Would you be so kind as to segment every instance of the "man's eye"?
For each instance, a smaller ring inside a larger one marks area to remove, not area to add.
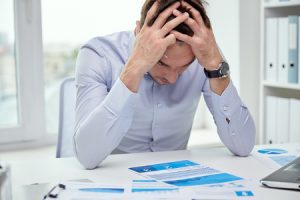
[[[163,63],[159,61],[157,64],[163,66]]]

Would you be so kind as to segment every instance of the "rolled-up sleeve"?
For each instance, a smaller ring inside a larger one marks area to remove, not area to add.
[[[248,109],[245,105],[240,98],[236,89],[231,80],[227,87],[221,95],[217,94],[210,90],[209,80],[207,79],[203,88],[204,97],[207,105],[209,109],[213,116],[215,123],[217,126],[218,133],[221,140],[228,149],[234,154],[240,156],[245,156],[249,155],[253,148],[255,144],[255,140],[256,130],[254,122],[252,117]]]
[[[111,88],[108,88],[108,83],[107,81],[112,75],[109,69],[107,61],[105,57],[98,54],[87,48],[83,48],[79,53],[76,66],[76,80],[77,92],[75,126],[74,143],[76,156],[79,161],[85,168],[92,169],[98,166],[119,144],[132,123],[136,94],[130,91],[119,78],[115,82]]]

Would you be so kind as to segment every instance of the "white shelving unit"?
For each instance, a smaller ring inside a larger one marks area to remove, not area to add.
[[[286,98],[291,98],[300,99],[300,84],[282,84],[274,82],[270,82],[265,80],[265,64],[266,60],[265,51],[265,22],[267,18],[274,17],[286,17],[290,15],[296,15],[300,16],[300,0],[262,0],[261,3],[261,48],[260,46],[261,51],[260,53],[261,57],[260,70],[261,68],[260,75],[260,116],[259,143],[262,144],[267,143],[266,134],[266,104],[265,106],[267,96],[274,96]]]

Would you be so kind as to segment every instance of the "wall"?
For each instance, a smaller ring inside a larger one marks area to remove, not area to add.
[[[260,73],[260,6],[261,0],[240,0],[240,33],[239,31],[240,37],[240,70],[239,74],[240,78],[240,94],[246,104],[251,112],[255,122],[257,131],[257,142],[258,140],[258,135],[262,133],[258,133],[259,121],[259,97],[260,91],[259,87]]]

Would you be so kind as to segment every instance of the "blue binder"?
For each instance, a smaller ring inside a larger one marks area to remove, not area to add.
[[[288,38],[289,36],[289,47],[288,66],[288,82],[297,84],[299,83],[298,64],[298,42],[299,20],[299,16],[288,16],[289,22],[289,33]]]

